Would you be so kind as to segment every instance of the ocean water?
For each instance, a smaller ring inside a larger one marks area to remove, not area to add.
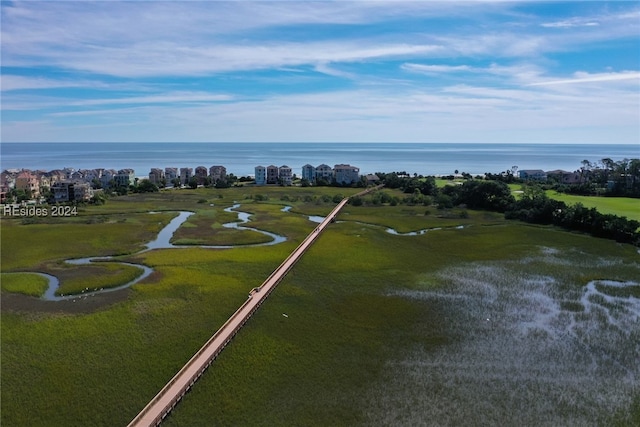
[[[221,165],[226,167],[228,172],[238,176],[253,175],[255,166],[286,165],[292,167],[294,173],[300,174],[302,166],[308,163],[314,166],[325,163],[331,166],[342,163],[349,164],[360,168],[361,173],[404,171],[411,174],[433,175],[452,174],[456,170],[473,174],[498,173],[516,166],[520,169],[542,169],[546,171],[560,169],[571,171],[579,169],[583,160],[595,162],[607,157],[619,162],[623,158],[640,158],[640,144],[526,144],[376,143],[272,143],[19,143],[0,143],[0,170],[13,169],[49,170],[69,167],[77,169],[110,168],[114,169],[133,168],[138,176],[147,176],[151,168],[212,166]]]

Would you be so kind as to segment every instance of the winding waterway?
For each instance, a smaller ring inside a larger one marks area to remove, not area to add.
[[[161,249],[199,248],[220,249],[228,249],[240,246],[245,247],[275,245],[285,241],[287,237],[266,231],[241,225],[250,222],[251,213],[237,211],[241,204],[235,204],[223,211],[237,213],[238,221],[223,224],[223,227],[241,230],[249,230],[264,234],[272,238],[269,242],[247,245],[176,245],[171,243],[171,239],[178,228],[194,213],[189,211],[180,211],[158,234],[156,239],[146,244],[146,248],[136,253],[138,254],[152,250]],[[111,257],[89,257],[66,260],[67,264],[81,265],[96,261],[105,262],[112,262],[135,267],[141,269],[142,273],[135,279],[119,286],[89,291],[88,288],[80,294],[64,295],[55,295],[61,283],[58,278],[52,275],[43,273],[36,273],[48,279],[48,287],[41,298],[48,301],[59,301],[90,297],[102,293],[115,291],[127,288],[147,278],[154,270],[146,265],[116,261]]]
[[[236,245],[178,245],[171,243],[171,239],[180,226],[185,223],[194,212],[186,211],[180,211],[158,234],[155,240],[145,244],[145,248],[134,255],[157,249],[176,249],[193,248],[216,249],[229,249],[237,247],[250,247],[275,245],[286,241],[286,237],[278,234],[246,226],[250,221],[250,213],[236,210],[242,205],[235,204],[224,209],[225,212],[235,212],[238,216],[237,221],[224,223],[223,227],[257,232],[269,236],[272,240],[263,243]],[[96,290],[85,289],[82,293],[69,295],[57,295],[56,292],[60,286],[59,279],[53,275],[42,273],[36,273],[48,279],[48,287],[41,299],[49,301],[59,301],[90,297],[98,294],[115,291],[127,288],[147,278],[154,270],[146,265],[117,261],[110,257],[89,257],[66,260],[67,264],[80,265],[95,262],[108,262],[140,268],[141,273],[137,278],[117,287],[103,288]],[[415,231],[407,233],[400,233],[394,229],[387,227],[386,232],[394,235],[413,236],[424,234],[428,231],[436,230],[439,228]],[[312,215],[306,218],[312,222],[321,223],[325,217]],[[292,206],[286,206],[281,209],[282,212],[289,212]]]

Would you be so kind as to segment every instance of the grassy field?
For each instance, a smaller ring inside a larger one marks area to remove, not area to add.
[[[637,300],[607,298],[584,290],[589,282],[598,278],[630,283],[640,276],[637,248],[573,233],[505,221],[494,214],[470,211],[465,215],[403,205],[394,207],[349,207],[315,244],[166,421],[166,425],[373,425],[460,424],[633,425],[640,420],[640,393],[632,379],[640,375],[635,356],[638,350]],[[125,300],[81,313],[65,311],[71,302],[56,303],[60,310],[42,311],[2,307],[2,425],[37,426],[125,425],[261,282],[315,226],[305,215],[326,215],[334,205],[321,199],[346,190],[275,188],[182,191],[111,199],[105,206],[88,208],[70,223],[30,224],[2,220],[2,272],[35,270],[67,258],[123,253],[133,254],[174,214],[148,215],[145,210],[190,210],[196,212],[190,225],[205,241],[214,241],[222,223],[234,220],[221,210],[237,201],[252,216],[250,226],[288,236],[280,245],[223,250],[195,248],[158,250],[122,257],[152,267],[156,272],[132,289]],[[389,226],[401,232],[440,228],[419,236],[395,236],[385,231]],[[52,250],[70,234],[79,244]],[[3,273],[3,293],[25,288],[23,284],[6,287]],[[38,241],[43,247],[30,254],[28,243]],[[266,201],[255,203],[256,195],[266,196]],[[88,217],[106,220],[87,224]],[[281,212],[283,205],[293,206],[290,212]]]
[[[554,199],[562,201],[569,205],[573,205],[579,203],[583,204],[586,208],[595,208],[600,212],[604,214],[614,214],[620,216],[624,216],[630,219],[640,221],[640,199],[621,197],[606,197],[586,196],[572,195],[555,192],[551,190],[547,192],[548,197]]]
[[[46,278],[36,274],[30,273],[4,273],[0,275],[0,284],[2,291],[17,293],[38,297],[44,293],[48,286],[48,281]]]

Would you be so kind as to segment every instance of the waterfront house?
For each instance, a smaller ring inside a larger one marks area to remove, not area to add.
[[[304,181],[306,179],[310,183],[315,181],[315,167],[309,164],[307,164],[302,167],[302,170],[301,177]]]
[[[150,170],[149,177],[149,181],[154,184],[158,186],[164,185],[165,181],[165,174],[163,170],[159,168],[153,168]]]
[[[132,169],[126,168],[128,169],[123,169],[119,170],[113,178],[114,182],[117,187],[127,187],[135,182],[135,171]]]
[[[29,171],[24,170],[17,175],[15,183],[15,188],[18,190],[24,190],[30,197],[35,198],[39,197],[40,193],[40,186],[39,181],[34,174]]]
[[[48,172],[47,174],[49,178],[50,184],[51,186],[57,182],[61,181],[66,179],[66,174],[63,170],[57,169]]]
[[[102,175],[100,179],[100,184],[102,188],[107,189],[108,189],[115,186],[115,177],[118,173],[113,169],[107,169],[103,170]]]
[[[321,164],[315,168],[315,179],[318,180],[323,180],[329,183],[331,183],[333,178],[333,169],[329,166],[325,164]]]
[[[227,172],[225,167],[220,165],[214,165],[209,168],[209,175],[213,184],[217,183],[219,181],[224,181],[226,180]]]
[[[547,178],[547,174],[542,170],[520,170],[519,173],[519,178],[525,180],[545,181]]]
[[[336,183],[344,185],[352,184],[358,182],[360,178],[359,172],[359,168],[346,164],[339,164],[335,165],[333,170]]]
[[[558,182],[558,183],[570,185],[577,184],[581,184],[581,178],[580,173],[576,172],[570,172],[562,170],[553,170],[555,171],[550,171],[546,173],[548,177],[555,178]]]
[[[15,188],[15,179],[18,173],[14,173],[8,170],[4,170],[0,175],[0,186],[7,189],[8,192],[11,189]]]
[[[257,166],[254,168],[255,176],[255,181],[256,185],[265,185],[266,183],[266,168],[263,166]]]
[[[88,183],[84,182],[68,180],[55,182],[51,188],[54,204],[55,203],[64,203],[77,201],[84,202],[90,200],[94,196],[94,191]]]
[[[166,167],[164,172],[165,174],[165,179],[167,183],[167,184],[172,185],[174,180],[179,177],[178,168],[174,167]]]
[[[271,165],[266,168],[266,183],[269,184],[276,184],[278,183],[279,173],[279,169],[276,165]]]
[[[292,168],[291,168],[286,165],[282,165],[278,170],[278,180],[281,185],[290,186],[292,183]]]
[[[204,185],[207,183],[208,171],[206,167],[204,166],[197,166],[195,169],[195,174],[196,180],[198,185]]]
[[[374,174],[368,174],[367,173],[366,178],[367,185],[376,185],[380,183],[380,179],[378,175]]]
[[[186,168],[180,168],[180,180],[183,185],[187,185],[193,175],[193,170],[192,168],[188,168],[184,167]]]

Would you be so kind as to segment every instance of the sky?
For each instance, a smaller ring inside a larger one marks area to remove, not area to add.
[[[640,144],[640,4],[636,1],[509,2],[501,1],[352,1],[43,1],[1,1],[1,140],[5,142],[377,142],[617,143]]]

